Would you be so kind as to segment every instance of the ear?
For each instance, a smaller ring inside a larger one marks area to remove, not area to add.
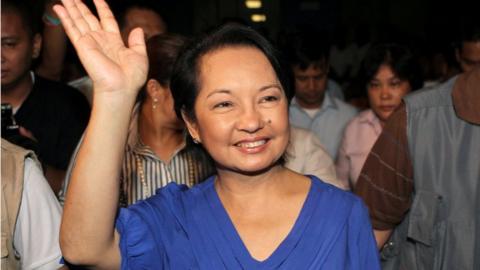
[[[455,55],[457,63],[461,64],[459,63],[461,63],[460,50],[458,47],[456,48],[455,49]]]
[[[162,88],[162,87],[158,81],[154,79],[150,79],[147,81],[146,88],[146,92],[148,96],[152,99],[154,98],[158,98],[159,95]]]
[[[37,33],[33,37],[32,55],[32,58],[35,59],[39,57],[41,51],[42,45],[42,39],[41,35]]]
[[[182,118],[184,121],[186,125],[188,131],[191,137],[199,142],[201,142],[200,136],[199,135],[199,131],[197,123],[189,117],[187,115],[183,109],[182,108],[181,115],[182,113]]]

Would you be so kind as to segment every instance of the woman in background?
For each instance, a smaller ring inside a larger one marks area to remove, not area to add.
[[[131,118],[120,178],[121,191],[120,196],[120,202],[122,206],[129,205],[154,195],[156,190],[172,182],[192,186],[214,173],[214,168],[208,156],[191,143],[187,145],[187,133],[183,120],[178,118],[174,111],[173,100],[170,84],[174,62],[185,43],[185,37],[173,34],[160,34],[147,39],[146,46],[149,65],[147,81],[138,94]],[[66,179],[59,196],[60,202],[64,202],[70,179],[73,161],[68,171]]]
[[[382,130],[384,123],[396,108],[400,105],[403,97],[411,91],[419,89],[423,86],[423,82],[419,66],[414,56],[408,48],[397,44],[378,44],[370,48],[366,54],[361,69],[361,75],[367,90],[370,108],[358,114],[345,128],[344,135],[338,154],[336,162],[337,178],[342,182],[354,187],[364,163],[372,147]]]

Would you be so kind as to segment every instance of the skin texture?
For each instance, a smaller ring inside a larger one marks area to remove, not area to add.
[[[234,47],[213,52],[202,57],[200,79],[202,86],[196,102],[195,111],[197,118],[197,123],[190,125],[192,135],[198,138],[221,167],[226,167],[245,172],[254,172],[270,166],[280,158],[288,142],[289,137],[287,100],[273,69],[264,55],[258,50],[246,47]],[[259,143],[258,147],[248,147],[247,144]],[[229,68],[234,61],[239,68]],[[246,81],[242,78],[250,78]]]
[[[2,46],[1,55],[1,75],[2,97],[4,91],[14,91],[19,88],[25,88],[25,84],[31,83],[29,72],[31,66],[32,60],[39,56],[41,45],[41,39],[40,35],[30,36],[23,24],[21,17],[13,11],[7,10],[3,10],[1,18],[1,42]]]
[[[325,93],[327,83],[328,79],[328,69],[326,70],[315,65],[310,65],[304,70],[300,69],[297,65],[293,67],[293,71],[295,79],[295,97],[299,105],[304,108],[310,109],[319,108],[323,101]]]
[[[381,65],[375,75],[367,86],[369,100],[371,108],[380,120],[383,125],[388,118],[399,104],[400,104],[403,97],[410,92],[411,87],[408,81],[400,79],[395,75],[390,66],[386,65]]]
[[[464,41],[462,44],[461,49],[457,49],[456,52],[456,56],[457,60],[459,63],[463,72],[467,72],[470,71],[476,67],[480,66],[480,41]]]

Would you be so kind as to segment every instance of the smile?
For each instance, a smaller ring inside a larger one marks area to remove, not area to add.
[[[244,148],[255,148],[263,145],[268,141],[266,140],[258,140],[260,141],[246,142],[241,142],[236,144],[236,146]]]

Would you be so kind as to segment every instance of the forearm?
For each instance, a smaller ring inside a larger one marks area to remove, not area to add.
[[[392,232],[392,230],[375,230],[374,228],[374,235],[377,243],[377,247],[380,251],[381,250],[387,241],[389,239]]]
[[[121,93],[101,93],[95,95],[91,118],[73,170],[70,185],[67,192],[61,229],[60,240],[63,254],[68,261],[75,264],[82,264],[95,265],[103,261],[117,261],[105,258],[118,255],[118,240],[115,240],[114,222],[118,205],[119,187],[119,176],[131,110],[135,101],[135,96]]]

